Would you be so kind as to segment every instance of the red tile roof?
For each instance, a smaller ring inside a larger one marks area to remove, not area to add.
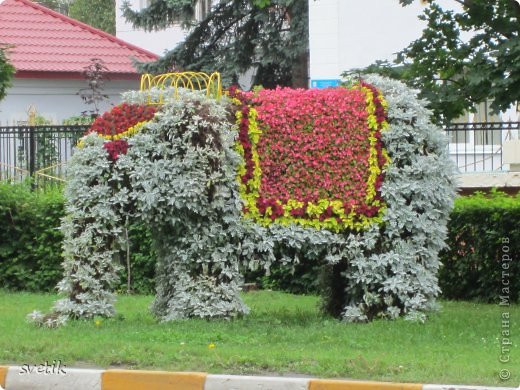
[[[148,62],[156,60],[158,56],[152,53],[125,42],[111,35],[28,0],[4,0],[0,5],[0,43],[15,46],[9,52],[10,60],[20,74],[32,74],[35,78],[39,72],[55,72],[63,77],[73,77],[81,74],[92,58],[101,58],[104,62],[112,76],[128,76],[137,74],[132,59],[136,59],[141,62]]]

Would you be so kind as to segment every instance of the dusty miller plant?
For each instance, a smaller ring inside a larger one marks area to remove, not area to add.
[[[220,317],[229,318],[249,312],[239,296],[241,281],[239,262],[243,232],[240,216],[242,205],[237,192],[236,172],[239,156],[233,149],[236,133],[234,121],[230,119],[229,104],[225,99],[217,101],[197,92],[179,91],[179,96],[157,113],[155,119],[129,140],[129,151],[111,163],[103,146],[104,140],[96,135],[90,135],[83,139],[83,147],[77,150],[70,164],[66,193],[67,203],[67,216],[63,219],[62,228],[64,235],[64,277],[57,287],[66,297],[56,302],[53,313],[48,318],[36,312],[31,315],[34,321],[47,325],[51,317],[89,318],[114,315],[114,289],[120,267],[116,259],[121,247],[125,247],[123,231],[125,217],[139,218],[152,227],[157,255],[157,292],[152,311],[161,321],[193,317],[210,318]],[[126,99],[133,103],[143,98],[143,94],[127,94]]]
[[[135,215],[151,225],[158,255],[157,262],[157,293],[152,309],[154,314],[164,320],[194,317],[208,318],[221,317],[228,318],[248,312],[239,295],[241,277],[238,269],[242,231],[240,221],[241,203],[237,194],[236,169],[240,159],[233,149],[236,132],[224,99],[219,101],[194,92],[187,92],[163,108],[145,131],[133,138],[129,152],[121,162],[129,173],[132,200],[135,204]]]
[[[57,326],[69,318],[88,318],[114,315],[114,289],[120,267],[116,256],[124,243],[122,231],[126,217],[139,218],[152,228],[157,254],[157,292],[152,310],[156,317],[166,321],[193,317],[206,318],[232,318],[249,312],[239,296],[241,282],[240,267],[268,269],[275,260],[293,264],[301,259],[321,262],[329,272],[329,289],[324,296],[324,308],[348,322],[403,316],[409,319],[423,321],[427,312],[435,308],[435,300],[439,293],[437,274],[439,265],[438,252],[444,245],[448,215],[455,195],[452,164],[447,154],[445,136],[429,120],[430,113],[415,92],[399,82],[373,76],[367,80],[380,89],[387,100],[389,129],[383,133],[383,139],[391,160],[382,189],[382,195],[388,207],[382,225],[372,225],[367,231],[338,234],[295,225],[262,227],[241,216],[242,205],[236,179],[240,156],[233,150],[237,133],[235,116],[228,99],[214,100],[198,92],[180,91],[178,98],[171,99],[139,133],[130,139],[128,153],[111,163],[103,146],[104,140],[92,134],[85,138],[83,148],[76,151],[69,167],[70,175],[66,190],[67,214],[63,221],[64,243],[64,277],[58,288],[66,297],[56,302],[53,313],[46,316],[34,311],[30,317],[40,325]],[[128,103],[145,103],[147,95],[137,92],[129,92],[123,96]],[[173,97],[175,92],[152,90],[152,97],[160,93]]]

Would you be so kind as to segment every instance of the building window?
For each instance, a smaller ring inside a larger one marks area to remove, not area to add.
[[[195,17],[196,21],[201,21],[205,19],[209,13],[210,13],[212,4],[212,0],[199,0],[196,6],[195,11]]]
[[[212,4],[212,0],[199,0],[194,8],[194,16],[195,20],[199,22],[205,19],[210,12]],[[141,10],[150,6],[152,0],[139,0],[139,9]]]
[[[480,123],[486,123],[490,124],[503,122],[500,114],[493,113],[490,107],[491,101],[486,101],[479,104],[476,111],[473,122]],[[490,129],[484,129],[480,131],[475,131],[475,145],[500,145],[502,142],[501,135],[502,133],[500,129],[493,129],[494,126],[490,126]]]
[[[492,124],[500,124],[503,120],[500,114],[493,113],[490,107],[490,100],[477,105],[475,113],[469,114],[467,113],[460,117],[452,121],[452,124],[459,125],[467,124],[467,131],[462,131],[450,132],[450,143],[467,143],[480,146],[489,145],[502,145],[502,129]],[[477,125],[472,126],[472,123]]]

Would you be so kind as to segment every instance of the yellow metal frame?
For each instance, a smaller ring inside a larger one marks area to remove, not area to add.
[[[49,171],[57,169],[60,170],[67,164],[65,163],[60,163],[43,168],[34,172],[34,177],[37,183],[41,179],[51,180],[63,183],[67,181],[62,177],[58,176],[54,171],[52,171],[50,175],[47,171]],[[12,170],[21,176],[19,177],[27,176],[27,177],[31,174],[28,170],[12,165],[0,162],[0,167],[3,167]],[[2,172],[0,169],[0,182],[2,179]]]
[[[164,93],[161,93],[167,88],[174,88],[174,98],[178,97],[178,92],[179,88],[184,88],[194,90],[206,91],[206,96],[212,96],[219,99],[222,95],[222,86],[220,73],[216,72],[209,74],[201,72],[178,72],[174,73],[169,73],[158,75],[145,74],[141,76],[140,91],[145,92],[150,92],[153,87],[158,87],[161,91],[157,100],[153,99],[149,93],[147,104],[154,105],[164,104]]]
[[[67,181],[63,178],[58,176],[52,175],[45,173],[47,171],[52,170],[56,168],[60,169],[59,170],[67,164],[64,161],[63,163],[59,163],[39,170],[35,172],[35,176],[37,179],[41,178],[53,180],[60,182],[65,182]]]
[[[29,174],[29,171],[22,168],[20,168],[16,166],[0,162],[0,167],[6,167],[15,171],[19,172],[23,174]]]

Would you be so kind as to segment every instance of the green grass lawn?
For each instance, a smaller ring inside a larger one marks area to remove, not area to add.
[[[51,295],[0,292],[0,364],[36,364],[59,359],[69,367],[84,367],[150,369],[236,374],[284,375],[304,374],[309,376],[431,383],[519,386],[520,376],[520,329],[518,325],[520,306],[506,308],[512,319],[510,328],[513,344],[509,363],[500,363],[501,313],[506,310],[501,306],[458,302],[442,302],[443,309],[423,325],[404,321],[377,321],[367,324],[345,324],[319,314],[317,308],[318,298],[313,296],[298,296],[275,292],[260,291],[244,294],[245,301],[252,308],[249,316],[233,321],[217,321],[191,320],[168,323],[157,323],[148,311],[152,296],[120,296],[117,305],[119,317],[108,320],[71,322],[59,329],[37,328],[26,322],[26,315],[35,309],[47,311],[57,296]],[[513,374],[510,380],[501,382],[498,375],[501,369],[507,369]]]

